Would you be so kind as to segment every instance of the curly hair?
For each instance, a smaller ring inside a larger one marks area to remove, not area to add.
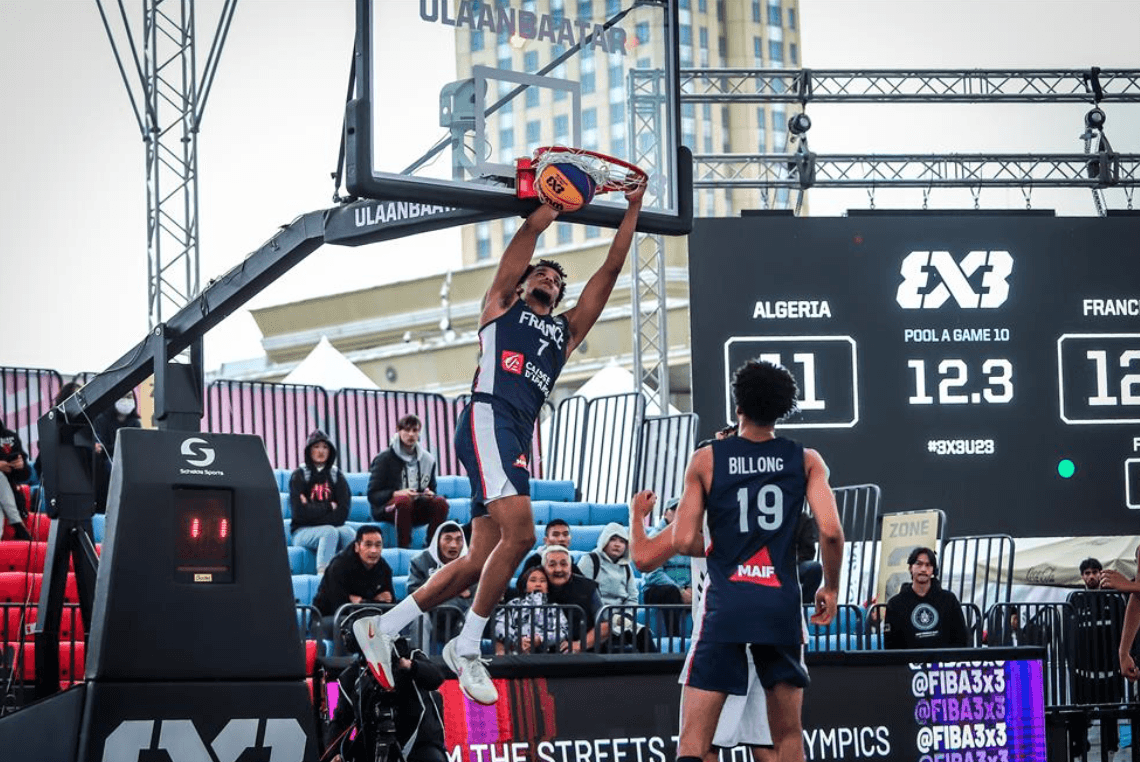
[[[557,307],[564,295],[568,278],[567,274],[561,264],[552,260],[546,259],[539,259],[537,262],[531,263],[526,268],[516,284],[516,288],[521,285],[532,272],[539,267],[546,267],[553,270],[558,273],[562,281],[557,295],[552,306]]]
[[[797,410],[798,389],[795,379],[784,366],[765,361],[750,360],[738,368],[734,374],[732,385],[735,403],[749,420],[763,426],[773,425]]]

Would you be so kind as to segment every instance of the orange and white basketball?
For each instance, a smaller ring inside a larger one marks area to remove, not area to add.
[[[596,190],[596,184],[590,176],[575,165],[567,163],[552,163],[542,168],[537,174],[535,188],[541,201],[561,212],[575,212],[590,202]]]

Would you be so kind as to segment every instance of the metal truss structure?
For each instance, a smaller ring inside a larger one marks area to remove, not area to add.
[[[142,35],[137,41],[122,0],[116,2],[121,26],[109,19],[101,0],[96,2],[146,148],[148,287],[148,319],[151,330],[189,303],[200,291],[197,138],[205,106],[237,0],[226,0],[220,14],[217,28],[200,80],[196,60],[194,0],[143,0]],[[129,76],[116,36],[126,37],[123,46],[129,54],[133,77]]]

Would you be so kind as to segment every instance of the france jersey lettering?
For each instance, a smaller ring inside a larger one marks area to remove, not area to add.
[[[796,645],[802,643],[802,610],[794,541],[796,525],[805,500],[806,486],[803,445],[781,437],[759,443],[736,436],[712,443],[713,477],[706,503],[708,577],[701,637],[712,642]]]
[[[505,313],[480,329],[480,357],[472,388],[473,401],[485,401],[489,396],[499,410],[505,404],[510,413],[529,431],[550,393],[566,360],[566,348],[569,337],[568,322],[564,316],[541,316],[529,309],[521,298]]]

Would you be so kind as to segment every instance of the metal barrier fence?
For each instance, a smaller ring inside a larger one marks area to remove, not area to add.
[[[1046,648],[1045,671],[1045,704],[1049,707],[1069,704],[1070,697],[1069,657],[1065,633],[1074,620],[1073,606],[1065,603],[1030,604],[997,603],[987,611],[985,626],[985,645],[998,646],[1036,645]]]
[[[640,452],[634,485],[636,489],[651,489],[658,495],[657,510],[659,516],[667,501],[673,498],[679,498],[683,490],[684,473],[695,443],[698,418],[694,413],[670,416],[650,417],[642,422],[640,434]],[[622,499],[628,500],[630,495]]]
[[[632,494],[638,459],[641,424],[645,417],[646,400],[641,393],[628,393],[587,400],[581,397],[570,397],[559,404],[555,415],[547,478],[571,480],[577,485],[583,501],[609,503],[626,502]]]
[[[23,690],[35,681],[34,641],[30,629],[36,608],[36,603],[0,602],[0,699],[0,706],[14,708],[22,705],[24,699],[30,700],[31,695]],[[83,681],[85,676],[85,641],[83,625],[78,603],[64,604],[60,626],[60,650],[59,659],[61,687],[67,687]]]
[[[845,538],[843,566],[841,572],[839,603],[860,605],[874,597],[874,581],[877,561],[881,491],[878,485],[866,484],[837,487],[833,489]]]
[[[459,473],[451,438],[455,428],[455,409],[453,403],[440,395],[426,393],[355,389],[341,389],[332,397],[333,425],[330,434],[339,447],[338,461],[341,468],[349,472],[367,471],[373,458],[389,447],[392,437],[397,433],[397,421],[406,414],[415,414],[422,422],[421,445],[436,456],[439,475],[453,475]]]
[[[974,602],[985,612],[994,604],[1010,602],[1015,548],[1013,538],[1008,535],[977,535],[950,539],[944,544],[939,571],[939,578],[944,589],[951,591],[962,601]]]
[[[301,465],[308,434],[317,427],[329,434],[330,415],[327,391],[320,387],[302,385],[240,381],[215,381],[208,386],[206,398],[206,431],[218,433],[238,433],[255,434],[262,437],[271,464],[276,468],[293,469]]]
[[[685,604],[655,604],[651,605],[631,605],[605,606],[599,611],[594,627],[594,635],[590,650],[602,653],[685,653],[691,643],[692,619],[692,606]],[[670,631],[682,633],[675,636],[668,635]]]
[[[6,367],[0,367],[0,418],[8,428],[18,434],[29,458],[35,460],[33,446],[38,443],[38,419],[50,409],[55,396],[63,384],[60,376],[55,370]]]

